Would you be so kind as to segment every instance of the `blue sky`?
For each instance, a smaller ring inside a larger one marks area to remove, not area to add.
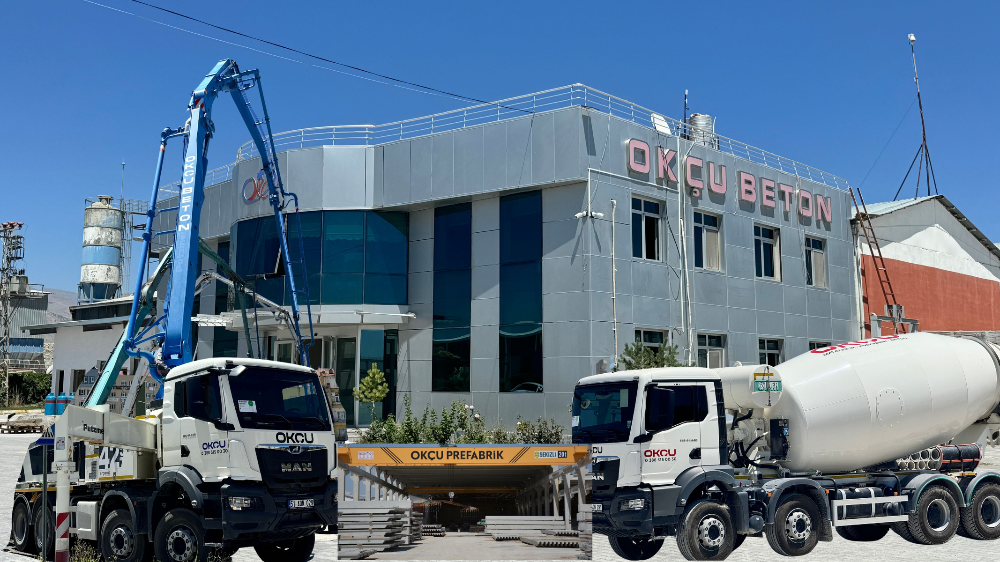
[[[897,2],[656,3],[558,2],[292,2],[156,0],[160,5],[335,60],[480,99],[493,100],[580,82],[677,118],[683,115],[683,90],[690,90],[690,110],[717,116],[717,132],[860,183],[915,97],[907,32],[915,34],[930,148],[940,189],[992,239],[1000,238],[1000,199],[994,196],[1000,122],[995,93],[1000,89],[1000,42],[992,35],[1000,13],[997,3]],[[122,158],[126,161],[125,197],[148,199],[160,129],[181,126],[190,91],[220,58],[234,58],[242,68],[260,68],[274,131],[335,124],[384,123],[462,107],[468,103],[381,85],[199,37],[77,0],[0,3],[0,64],[5,131],[0,142],[5,166],[0,219],[26,222],[27,268],[33,282],[74,291],[79,276],[84,198],[119,193]],[[915,104],[862,188],[868,202],[892,199],[920,142],[919,114]],[[223,99],[213,114],[218,130],[210,149],[210,168],[232,162],[237,146],[249,139],[235,109]],[[281,54],[277,49],[235,37],[123,0],[102,0],[104,4],[202,33]],[[164,173],[179,174],[179,148]]]

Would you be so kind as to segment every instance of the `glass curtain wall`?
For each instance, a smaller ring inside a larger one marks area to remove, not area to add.
[[[432,383],[432,391],[446,391],[469,392],[470,385],[471,278],[471,203],[435,208],[434,245]]]
[[[297,287],[303,287],[303,265],[307,276],[311,304],[407,304],[408,213],[395,212],[355,211],[314,211],[288,217],[289,254],[292,263]],[[284,266],[281,261],[277,228],[273,217],[266,216],[239,222],[233,230],[236,241],[236,271],[250,283],[255,284],[257,292],[270,300],[288,305],[291,301],[291,295],[284,277]],[[299,223],[304,255],[299,257]]]
[[[536,191],[502,197],[500,201],[500,319],[499,333],[500,372],[499,391],[504,392],[541,392],[543,382],[542,363],[542,207],[541,192]]]

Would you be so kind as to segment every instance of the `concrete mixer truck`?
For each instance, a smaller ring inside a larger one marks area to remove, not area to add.
[[[909,542],[940,545],[959,533],[976,540],[1000,539],[1000,473],[976,470],[984,447],[1000,443],[1000,347],[981,340],[919,333],[884,336],[817,349],[775,366],[760,365],[713,369],[686,367],[626,371],[584,377],[575,388],[572,419],[573,441],[593,446],[593,532],[607,535],[614,551],[628,560],[652,558],[668,536],[675,536],[680,551],[687,560],[723,560],[748,537],[764,537],[777,553],[792,556],[808,554],[820,541],[831,541],[835,532],[850,541],[875,541],[893,530]]]

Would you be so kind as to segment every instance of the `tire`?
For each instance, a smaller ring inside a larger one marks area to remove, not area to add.
[[[948,490],[941,486],[931,486],[924,491],[918,499],[915,513],[911,514],[906,524],[915,543],[927,545],[942,544],[950,540],[956,533],[960,524],[960,512],[957,502]]]
[[[765,526],[765,534],[770,545],[775,552],[787,556],[801,556],[807,554],[813,550],[819,541],[819,528],[822,523],[820,512],[815,502],[810,498],[801,494],[792,494],[783,500],[776,510],[774,517],[774,523]]]
[[[843,527],[836,527],[837,533],[843,538],[850,541],[859,542],[871,542],[879,540],[885,537],[892,526],[888,524],[868,524],[866,525],[859,525]]]
[[[609,537],[609,542],[612,549],[617,555],[623,558],[636,561],[641,560],[647,560],[651,558],[659,551],[663,544],[664,540],[660,539],[645,538],[637,539],[626,537]]]
[[[35,506],[35,511],[33,519],[33,545],[36,553],[47,552],[50,557],[54,558],[54,533],[55,519],[53,509],[45,505],[38,501]],[[44,541],[45,545],[43,546],[42,526],[43,518],[45,518]]]
[[[17,501],[12,511],[11,534],[11,539],[14,547],[19,551],[29,553],[34,552],[33,529],[31,522],[31,514],[27,504],[23,501]]]
[[[733,549],[734,551],[740,547],[743,543],[747,537],[747,535],[741,534],[736,534],[734,538],[734,542]]]
[[[892,530],[896,532],[899,536],[910,543],[919,544],[910,532],[907,522],[903,521],[904,522],[896,522],[891,524]]]
[[[991,483],[979,486],[973,495],[969,506],[961,509],[961,518],[962,526],[959,531],[969,538],[980,540],[995,540],[1000,537],[1000,485]]]
[[[304,562],[309,559],[312,554],[315,542],[315,533],[296,539],[260,544],[254,546],[254,550],[263,562]]]
[[[175,508],[168,512],[156,526],[154,537],[154,547],[155,557],[158,562],[207,562],[208,554],[208,549],[205,545],[205,532],[200,520],[191,510],[180,508]]]
[[[100,534],[99,550],[104,560],[114,560],[118,562],[141,562],[145,556],[146,546],[145,536],[138,533],[129,511],[122,509],[111,511],[105,519],[101,527]]]
[[[682,516],[676,531],[678,548],[686,560],[725,560],[734,549],[736,533],[732,523],[728,506],[712,501],[700,500],[689,505]]]

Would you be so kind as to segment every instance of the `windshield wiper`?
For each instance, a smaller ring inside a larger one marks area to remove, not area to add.
[[[322,418],[315,416],[303,416],[301,417],[296,417],[292,419],[307,421],[312,422],[318,424],[322,428],[328,428],[328,422]]]
[[[255,413],[254,416],[266,417],[277,418],[283,421],[287,424],[289,429],[293,429],[294,425],[288,418],[280,414],[268,413]]]

